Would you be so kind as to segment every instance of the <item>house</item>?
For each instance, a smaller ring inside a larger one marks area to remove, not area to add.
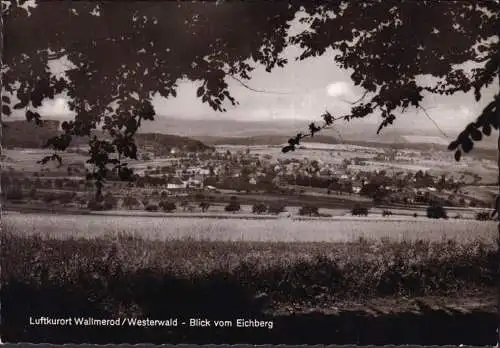
[[[186,188],[186,185],[178,178],[171,178],[167,183],[167,189],[182,189]]]

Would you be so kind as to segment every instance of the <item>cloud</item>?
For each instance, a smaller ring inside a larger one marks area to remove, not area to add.
[[[58,97],[53,100],[48,100],[44,101],[43,105],[39,109],[40,115],[47,115],[52,117],[63,116],[67,116],[72,113],[70,110],[65,97]]]
[[[340,97],[344,98],[352,96],[354,94],[349,84],[345,82],[333,82],[335,83],[330,83],[326,88],[326,92],[328,96],[333,97]]]

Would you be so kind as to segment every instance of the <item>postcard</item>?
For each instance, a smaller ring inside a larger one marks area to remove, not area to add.
[[[495,345],[498,341],[498,186],[499,70],[498,5],[493,2],[353,1],[63,1],[2,1],[1,264],[1,341],[9,343],[172,344]]]

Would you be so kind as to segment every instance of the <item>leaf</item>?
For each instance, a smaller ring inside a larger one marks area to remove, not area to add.
[[[9,106],[7,105],[3,105],[2,108],[2,113],[8,116],[12,115],[11,114],[11,110]]]
[[[200,86],[197,90],[197,97],[200,98],[205,92],[205,90],[203,86]]]
[[[292,151],[296,150],[295,149],[295,146],[289,145],[287,146],[286,146],[282,148],[282,152],[285,153]]]
[[[462,148],[465,153],[469,153],[473,148],[473,142],[469,138],[465,138],[467,139],[464,139],[461,145]]]
[[[475,129],[471,131],[471,138],[475,141],[481,141],[482,139],[482,133],[476,129]]]
[[[492,132],[491,126],[489,124],[485,124],[482,129],[484,134],[487,136],[490,136],[491,134],[491,130]]]
[[[454,157],[457,162],[460,161],[461,157],[462,154],[460,150],[457,150],[454,155]]]
[[[448,150],[452,151],[458,148],[459,143],[457,142],[459,141],[454,140],[456,141],[453,141],[449,144],[448,149]]]

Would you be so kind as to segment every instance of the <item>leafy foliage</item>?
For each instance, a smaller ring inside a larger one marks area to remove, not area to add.
[[[45,146],[58,151],[65,150],[76,136],[90,136],[89,163],[95,167],[88,177],[96,181],[97,195],[101,195],[103,183],[112,172],[117,172],[122,180],[131,180],[133,176],[124,159],[137,159],[135,135],[142,123],[154,119],[156,113],[150,101],[156,95],[168,98],[176,97],[179,80],[186,79],[200,83],[196,96],[216,111],[226,111],[226,104],[236,105],[237,102],[228,90],[227,78],[248,80],[256,62],[264,65],[268,71],[277,66],[282,66],[287,62],[279,55],[287,44],[286,33],[296,9],[283,4],[269,3],[263,11],[260,3],[235,3],[220,5],[210,2],[129,2],[125,3],[109,2],[38,2],[36,7],[26,11],[17,0],[2,4],[2,13],[6,30],[4,60],[7,68],[2,76],[2,84],[6,92],[2,102],[2,115],[9,116],[12,109],[25,110],[27,120],[38,122],[41,118],[37,110],[45,99],[51,99],[64,92],[70,99],[69,108],[75,115],[74,120],[63,122],[64,133],[49,140]],[[49,70],[49,62],[63,57],[72,63],[63,77]],[[103,130],[104,137],[92,136],[95,130]]]
[[[328,112],[322,115],[324,124],[310,123],[306,133],[298,133],[282,151],[294,151],[303,138],[313,136],[341,119],[348,121],[376,113],[382,118],[378,131],[395,123],[397,114],[411,107],[421,108],[425,93],[448,95],[456,93],[473,91],[478,101],[484,88],[492,84],[499,73],[499,41],[491,39],[500,32],[499,7],[496,2],[449,1],[445,2],[404,0],[396,3],[379,0],[368,1],[296,2],[235,2],[220,4],[209,2],[40,2],[28,12],[16,1],[1,3],[6,29],[4,60],[2,114],[9,117],[13,109],[24,110],[28,121],[40,122],[41,117],[37,110],[45,99],[52,99],[63,91],[71,100],[69,107],[76,116],[63,124],[64,133],[49,140],[46,146],[57,151],[64,151],[77,136],[90,136],[89,164],[95,169],[87,177],[96,181],[96,195],[100,197],[104,181],[113,173],[117,173],[122,180],[133,180],[133,176],[124,159],[137,159],[136,133],[143,122],[154,120],[155,111],[151,103],[153,96],[176,97],[179,80],[186,79],[199,82],[196,96],[215,110],[224,112],[227,104],[237,105],[225,79],[248,80],[256,64],[265,65],[267,72],[288,62],[280,55],[289,44],[299,45],[303,50],[298,59],[320,56],[332,48],[335,53],[335,63],[352,72],[351,80],[366,91],[363,97],[354,102],[348,115],[334,116]],[[498,114],[500,96],[498,94],[476,119],[449,145],[457,160],[473,149],[475,142],[499,127]],[[51,73],[49,62],[64,57],[72,63],[64,75]],[[300,11],[305,29],[288,38],[289,23]],[[433,76],[439,81],[429,86],[422,82],[421,76]],[[57,153],[42,160],[62,160]],[[102,130],[106,136],[93,136],[94,130]],[[462,65],[473,62],[474,67],[469,71]]]
[[[301,139],[314,136],[318,131],[333,125],[334,121],[341,119],[348,120],[365,117],[377,112],[382,118],[378,131],[394,123],[398,111],[403,112],[411,107],[423,109],[422,101],[426,93],[448,95],[456,93],[473,91],[476,99],[480,100],[482,90],[492,84],[500,71],[500,41],[492,39],[500,32],[500,9],[496,2],[478,2],[450,1],[446,2],[414,1],[387,2],[381,1],[330,2],[320,5],[306,5],[305,9],[309,15],[304,17],[301,21],[312,30],[306,30],[292,37],[291,42],[300,45],[304,50],[299,59],[323,55],[327,49],[335,49],[335,62],[343,68],[352,71],[351,78],[355,85],[362,87],[365,91],[364,96],[353,104],[349,115],[334,117],[328,112],[323,115],[324,124],[320,126],[310,124],[308,134],[299,133],[283,148],[283,152],[293,151]],[[455,159],[459,161],[463,152],[470,153],[476,141],[482,140],[482,134],[489,136],[492,128],[499,129],[498,112],[500,97],[498,93],[474,122],[468,125],[450,145],[450,150],[455,150]],[[421,76],[432,76],[438,79],[436,83],[426,86]],[[470,73],[463,65],[473,64]],[[367,94],[373,94],[370,100],[366,100]]]

